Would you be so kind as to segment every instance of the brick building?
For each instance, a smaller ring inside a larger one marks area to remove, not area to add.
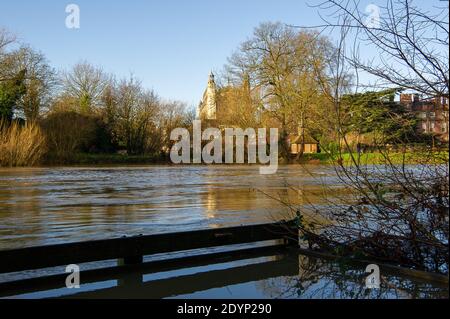
[[[446,97],[422,98],[419,94],[400,94],[400,103],[409,111],[414,113],[419,120],[418,127],[419,132],[432,135],[444,142],[449,142],[449,99]]]

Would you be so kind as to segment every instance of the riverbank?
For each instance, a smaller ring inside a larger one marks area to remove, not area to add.
[[[388,160],[393,164],[420,164],[425,162],[440,163],[444,163],[448,162],[449,152],[420,153],[416,152],[409,152],[405,153],[391,153],[387,159],[385,154],[375,153],[353,154],[342,154],[342,160],[345,165],[353,165],[353,159],[363,165],[379,165],[386,164]],[[62,162],[54,161],[48,162],[45,164],[60,165],[135,165],[171,164],[170,158],[161,156],[143,155],[109,154],[97,154],[81,153],[75,155],[72,159]],[[280,164],[297,164],[320,165],[332,165],[337,163],[339,156],[321,153],[315,154],[305,154],[298,161],[286,162],[280,160]]]
[[[125,154],[95,153],[97,154],[89,153],[78,153],[67,159],[61,160],[53,158],[48,159],[44,160],[42,164],[54,166],[55,165],[125,165],[168,164],[170,159],[168,160],[161,156],[147,155],[129,155]]]
[[[78,153],[65,160],[50,158],[43,161],[39,164],[44,166],[87,165],[157,165],[172,164],[169,157],[165,157],[157,155],[133,155],[121,154],[99,153],[95,154],[91,153]],[[449,158],[449,152],[442,152],[426,153],[413,152],[401,153],[389,153],[389,161],[393,164],[404,164],[443,163],[447,163]],[[332,165],[340,162],[337,155],[333,156],[325,153],[318,153],[316,154],[304,154],[302,158],[288,162],[284,161],[280,159],[279,163],[284,165],[293,164],[322,165]],[[380,153],[376,153],[352,154],[347,153],[342,155],[342,162],[346,165],[353,165],[352,157],[362,165],[382,165],[387,163],[386,156]]]
[[[341,156],[322,153],[316,154],[306,154],[300,159],[298,163],[307,164],[330,165],[341,162],[340,158],[342,158],[342,162],[345,165],[353,165],[355,161],[362,165],[381,165],[389,163],[394,165],[405,164],[410,164],[410,165],[427,163],[440,164],[448,163],[449,157],[449,151],[437,151],[435,152],[416,152],[394,153],[389,153],[388,155],[380,153],[367,153],[359,154],[355,153],[351,154],[350,153],[342,154]]]

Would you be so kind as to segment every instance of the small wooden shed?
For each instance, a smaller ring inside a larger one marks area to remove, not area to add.
[[[303,153],[305,154],[309,154],[318,153],[319,151],[319,142],[315,140],[310,136],[306,134],[304,138],[303,149]],[[302,137],[299,135],[290,135],[289,137],[290,151],[292,155],[296,155],[301,151],[302,143]]]

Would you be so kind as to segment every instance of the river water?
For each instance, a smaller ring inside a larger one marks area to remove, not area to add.
[[[329,197],[348,196],[331,166],[292,166],[280,166],[276,175],[260,175],[258,166],[163,166],[65,167],[10,169],[0,169],[0,250],[60,243],[160,233],[261,223],[290,218],[289,210],[283,202],[304,210],[314,206],[327,205]],[[240,260],[218,261],[171,271],[144,273],[85,284],[76,292],[64,287],[42,291],[29,287],[22,291],[0,291],[0,298],[39,298],[72,296],[76,298],[236,298],[448,298],[448,287],[382,272],[389,284],[381,290],[369,291],[364,287],[365,273],[364,265],[348,265],[299,255],[295,252],[287,256],[269,256]],[[0,275],[0,283],[42,275],[56,274],[63,271],[63,266],[44,270]],[[94,268],[113,266],[106,262],[89,265]],[[147,261],[162,258],[149,256]]]
[[[322,199],[323,185],[337,186],[339,182],[330,166],[298,166],[281,166],[275,175],[259,175],[259,166],[187,166],[81,167],[0,169],[0,249],[8,249],[85,240],[170,232],[268,222],[289,218],[287,208],[279,200],[301,206],[308,202],[320,203]]]

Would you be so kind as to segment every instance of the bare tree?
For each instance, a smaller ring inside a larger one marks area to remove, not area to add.
[[[342,52],[345,57],[345,61],[358,71],[363,71],[372,75],[379,81],[370,85],[374,87],[390,87],[395,86],[406,89],[410,89],[428,96],[448,96],[449,92],[449,26],[448,5],[442,2],[442,7],[437,7],[431,12],[414,5],[408,0],[387,0],[385,6],[379,6],[379,14],[374,21],[369,21],[369,17],[365,14],[357,1],[339,0],[330,0],[314,6],[321,10],[324,24],[313,27],[323,29],[337,29],[345,33],[346,42],[353,41],[347,48],[350,52]],[[360,46],[371,46],[373,54],[364,58],[360,54]]]
[[[4,29],[0,29],[0,81],[10,80],[14,76],[11,76],[11,70],[10,66],[11,64],[9,60],[7,49],[7,47],[16,42],[16,38],[11,33]]]
[[[159,145],[154,145],[154,149],[159,150],[168,155],[174,143],[170,138],[171,132],[176,128],[185,128],[189,129],[192,127],[192,123],[196,116],[194,108],[190,110],[184,102],[176,101],[164,101],[166,102],[161,102],[160,107],[158,128],[160,138]]]
[[[14,37],[11,33],[4,29],[0,29],[0,52],[3,52],[6,47],[7,46],[15,42],[16,40],[15,35]]]
[[[236,126],[242,128],[254,128],[259,126],[261,122],[258,110],[259,96],[255,96],[255,90],[252,93],[249,76],[244,74],[243,79],[237,79],[232,82],[225,79],[231,74],[225,73],[222,80],[225,84],[219,83],[218,87],[217,101],[218,111],[219,113],[218,118],[219,124]]]
[[[53,93],[53,89],[56,84],[56,71],[49,65],[45,56],[41,53],[35,51],[29,47],[22,47],[13,54],[15,68],[17,72],[21,70],[26,70],[25,81],[25,87],[26,91],[19,101],[18,109],[23,112],[27,120],[32,121],[36,120],[41,114],[44,108],[48,108]]]
[[[288,134],[297,131],[300,126],[304,141],[304,129],[307,125],[307,115],[318,102],[320,98],[319,86],[314,84],[317,80],[317,73],[322,74],[326,72],[326,67],[332,45],[327,39],[314,32],[304,31],[298,32],[280,23],[265,23],[255,29],[253,37],[242,44],[238,52],[230,58],[227,68],[231,78],[249,76],[252,83],[253,90],[258,92],[260,101],[258,105],[269,120],[277,119],[281,130],[282,157],[288,158],[289,148],[287,141]]]
[[[428,147],[416,150],[415,154],[407,153],[408,145],[404,140],[392,141],[401,152],[392,153],[387,146],[387,139],[382,137],[374,141],[380,156],[380,165],[368,165],[361,154],[353,154],[344,126],[342,86],[345,82],[345,73],[353,67],[357,80],[361,72],[366,72],[378,79],[377,83],[365,83],[364,88],[378,89],[382,87],[412,89],[436,99],[448,96],[448,7],[446,13],[430,14],[411,4],[406,0],[390,1],[381,9],[379,26],[367,25],[356,1],[330,1],[320,4],[319,8],[329,13],[328,17],[335,17],[333,21],[326,20],[323,27],[337,30],[338,37],[337,54],[335,58],[333,77],[322,81],[324,90],[333,106],[336,119],[336,133],[340,147],[334,157],[337,173],[347,191],[345,198],[334,197],[329,203],[329,209],[313,209],[314,213],[307,217],[299,210],[299,225],[310,248],[330,251],[341,256],[355,256],[381,260],[420,269],[448,274],[449,197],[448,168],[448,152],[436,152]],[[380,59],[363,60],[357,52],[360,45],[369,46]],[[408,163],[416,163],[411,167]]]
[[[98,107],[101,103],[102,96],[110,81],[110,77],[100,68],[92,65],[86,62],[77,63],[70,72],[64,73],[63,80],[63,93],[78,99],[81,112],[88,112]]]
[[[129,79],[120,81],[116,90],[117,116],[117,130],[119,138],[126,147],[128,154],[142,154],[146,153],[153,137],[152,133],[155,126],[155,120],[159,110],[159,97],[152,91],[144,91],[139,81],[132,77]]]

